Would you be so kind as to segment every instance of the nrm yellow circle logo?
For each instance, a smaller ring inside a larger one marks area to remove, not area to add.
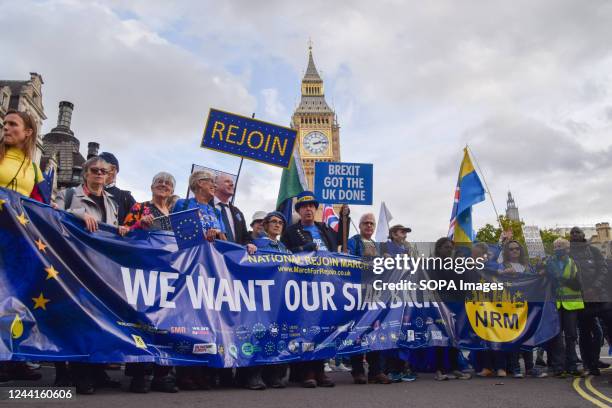
[[[471,327],[478,336],[485,340],[495,342],[510,342],[516,339],[522,334],[525,329],[528,315],[528,303],[524,301],[522,293],[518,291],[511,295],[505,288],[503,292],[498,291],[491,294],[473,291],[470,299],[466,299],[465,308]]]

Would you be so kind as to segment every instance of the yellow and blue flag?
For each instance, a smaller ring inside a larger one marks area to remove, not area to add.
[[[485,200],[485,190],[479,177],[475,170],[466,147],[464,150],[464,156],[460,168],[457,185],[455,191],[453,207],[450,222],[448,237],[457,243],[471,243],[474,238],[474,233],[472,227],[472,206]]]

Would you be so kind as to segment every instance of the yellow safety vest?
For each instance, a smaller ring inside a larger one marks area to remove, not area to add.
[[[557,291],[557,308],[559,309],[562,307],[567,310],[575,310],[584,309],[584,304],[580,290],[575,290],[566,286],[560,285]],[[573,260],[570,257],[564,268],[562,275],[563,279],[575,279],[578,272],[577,266]]]

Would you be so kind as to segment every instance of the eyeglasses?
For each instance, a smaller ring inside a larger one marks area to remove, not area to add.
[[[89,170],[91,173],[101,175],[107,175],[109,172],[109,170],[104,168],[91,167]]]

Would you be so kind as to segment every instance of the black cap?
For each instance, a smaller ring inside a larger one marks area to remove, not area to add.
[[[118,173],[119,171],[119,163],[117,159],[112,153],[106,152],[102,152],[97,156],[106,162],[110,164],[115,166],[117,170]]]

